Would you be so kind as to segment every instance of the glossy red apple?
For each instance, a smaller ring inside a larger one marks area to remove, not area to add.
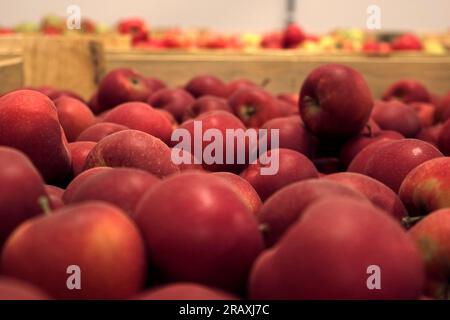
[[[46,96],[36,91],[30,90],[16,90],[0,97],[0,145],[12,147],[20,150],[26,154],[43,176],[47,182],[61,182],[70,174],[71,168],[70,169],[71,160],[69,151],[67,147],[67,141],[62,128],[59,122],[56,108],[52,101]]]
[[[182,122],[183,118],[185,114],[189,109],[191,105],[195,100],[192,95],[185,90],[180,88],[170,89],[169,88],[159,90],[150,96],[147,102],[152,106],[156,108],[160,108],[165,110],[172,114],[178,122]]]
[[[84,180],[70,198],[69,204],[77,203],[85,201],[92,201],[96,200],[110,203],[120,208],[129,215],[133,215],[136,206],[143,194],[156,185],[161,180],[147,172],[142,170],[131,168],[112,168],[114,169],[92,175]]]
[[[397,193],[403,180],[410,171],[419,165],[429,160],[443,156],[436,147],[423,141],[415,139],[404,139],[398,140],[379,142],[375,146],[375,150],[371,151],[371,146],[367,147],[354,158],[347,171],[367,175],[383,183],[389,187]],[[364,153],[367,149],[368,153]]]
[[[80,141],[67,144],[72,158],[72,172],[75,177],[82,172],[84,168],[86,159],[89,153],[94,147],[96,144],[96,142],[88,141]]]
[[[18,225],[27,219],[37,215],[42,212],[39,202],[46,198],[47,194],[44,187],[44,182],[39,173],[28,158],[22,153],[17,150],[6,147],[0,147],[0,244],[0,248],[7,237]]]
[[[398,132],[407,138],[414,138],[422,128],[420,119],[412,107],[399,101],[393,100],[391,101],[375,101],[374,107],[372,113],[372,117],[382,130],[390,130]]]
[[[284,187],[295,182],[312,178],[319,178],[318,173],[314,165],[305,155],[290,149],[272,149],[261,155],[256,162],[249,165],[240,175],[251,184],[257,192],[263,201],[264,201],[274,193]],[[273,167],[273,172],[265,173],[261,169]],[[269,163],[261,160],[261,156],[271,158]]]
[[[347,138],[357,134],[362,130],[369,120],[373,105],[372,95],[364,78],[356,71],[346,66],[334,64],[320,66],[315,69],[309,74],[304,82],[300,92],[300,113],[305,125],[313,134],[324,137],[335,139]]]
[[[263,248],[262,238],[255,217],[241,198],[228,183],[221,178],[210,174],[198,172],[191,172],[180,174],[166,179],[146,193],[138,205],[135,217],[145,239],[151,261],[167,281],[187,281],[212,286],[229,290],[233,292],[244,288],[252,263]]]
[[[77,141],[86,141],[97,142],[110,134],[129,129],[129,128],[123,125],[118,124],[110,122],[102,122],[95,124],[90,127],[86,129],[78,136]]]
[[[164,143],[169,144],[172,131],[172,126],[169,120],[149,105],[141,102],[130,102],[119,105],[107,113],[104,119],[105,122],[110,122],[122,125],[134,130],[138,130],[149,134],[157,138],[161,139]]]
[[[150,94],[150,90],[146,83],[146,81],[144,77],[133,70],[124,68],[121,69],[116,69],[111,71],[104,77],[99,85],[98,92],[98,101],[99,105],[102,109],[97,111],[103,111],[109,109],[126,102],[139,101],[145,102]]]
[[[266,245],[271,246],[275,244],[291,226],[295,224],[302,215],[304,210],[310,205],[319,199],[334,196],[341,196],[352,197],[361,201],[369,202],[363,194],[336,182],[322,179],[311,179],[302,181],[289,185],[272,195],[263,205],[258,214],[258,219],[262,227],[266,242]]]
[[[441,157],[424,162],[409,172],[403,181],[399,190],[399,196],[407,208],[410,216],[416,216],[425,215],[431,212],[442,208],[446,208],[450,207],[450,158],[446,157]]]
[[[118,167],[130,167],[145,170],[159,177],[164,177],[179,172],[179,168],[171,161],[171,149],[160,140],[146,133],[135,130],[125,130],[109,135],[96,144],[87,157],[84,169],[85,170],[95,167],[103,166]]]
[[[1,265],[3,274],[21,279],[31,283],[43,289],[56,299],[111,299],[128,298],[135,294],[143,287],[146,274],[146,257],[144,243],[136,226],[120,209],[102,202],[86,202],[81,204],[63,207],[52,214],[39,217],[29,220],[18,227],[5,244],[1,259]],[[81,273],[81,289],[70,290],[67,285],[69,275],[67,271],[69,266],[78,266]]]
[[[227,85],[223,81],[216,77],[211,75],[200,75],[193,78],[186,84],[185,89],[196,98],[206,95],[211,95],[224,98],[227,97],[228,93]]]
[[[63,203],[67,203],[71,202],[73,196],[78,190],[85,180],[89,178],[92,175],[94,175],[98,173],[108,171],[113,169],[109,167],[94,167],[96,168],[89,169],[84,171],[74,178],[69,184],[65,190],[62,196]]]
[[[291,300],[302,299],[379,299],[383,300],[398,299],[416,299],[421,296],[424,283],[424,267],[418,250],[413,240],[403,229],[400,224],[383,211],[369,204],[356,200],[343,197],[332,197],[316,202],[306,209],[301,220],[291,227],[268,257],[263,254],[256,263],[250,278],[250,299],[287,299]],[[380,281],[379,287],[373,279],[378,275]],[[269,279],[269,284],[265,283]]]

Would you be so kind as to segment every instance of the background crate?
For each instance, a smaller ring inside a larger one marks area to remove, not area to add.
[[[15,57],[11,58],[0,58],[0,95],[23,86],[23,62],[21,57]]]

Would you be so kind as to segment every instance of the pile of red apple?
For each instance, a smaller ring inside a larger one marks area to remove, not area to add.
[[[104,77],[95,95],[87,102],[74,93],[47,87],[16,90],[0,97],[0,298],[7,299],[389,299],[449,298],[450,273],[450,157],[450,95],[439,97],[415,80],[402,80],[389,87],[381,100],[374,100],[365,80],[357,71],[342,65],[323,65],[310,73],[303,84],[299,95],[270,93],[261,86],[247,79],[238,79],[228,83],[209,75],[196,76],[183,86],[170,88],[157,78],[147,77],[128,69],[114,69]],[[279,130],[280,148],[268,151],[279,156],[279,171],[274,175],[261,175],[261,161],[243,164],[174,164],[171,159],[172,133],[177,127],[193,132],[193,120],[201,121],[203,130],[214,128],[218,130],[256,128]],[[68,286],[77,267],[79,271],[79,287]],[[378,279],[371,285],[372,270],[378,271]]]

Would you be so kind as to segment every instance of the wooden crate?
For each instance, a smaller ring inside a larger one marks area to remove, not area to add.
[[[9,37],[0,37],[0,56],[5,57],[20,54],[23,59],[23,81],[25,86],[53,86],[60,89],[67,89],[75,91],[85,98],[88,98],[95,90],[104,71],[104,63],[103,46],[101,42],[91,37],[71,36],[34,36],[17,35]]]
[[[5,93],[19,88],[23,86],[23,67],[22,58],[18,57],[13,58],[8,58],[6,59],[0,58],[0,95]]]
[[[110,70],[119,67],[131,67],[149,76],[157,76],[172,86],[181,85],[193,76],[206,73],[218,76],[227,81],[241,77],[247,77],[258,83],[262,83],[265,79],[269,79],[268,90],[275,92],[297,92],[308,73],[317,66],[328,63],[339,63],[351,66],[360,71],[365,77],[375,96],[380,96],[389,84],[403,78],[414,78],[422,82],[434,92],[441,94],[450,91],[450,56],[440,56],[403,54],[386,57],[370,57],[359,55],[340,54],[326,55],[317,55],[287,52],[266,52],[244,53],[222,52],[178,52],[172,51],[155,52],[135,50],[131,51],[106,52],[106,69]]]

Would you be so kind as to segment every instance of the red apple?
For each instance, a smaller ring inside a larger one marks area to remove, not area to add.
[[[436,107],[432,104],[430,103],[414,102],[409,105],[411,106],[416,113],[417,114],[419,119],[422,126],[423,127],[429,127],[433,125],[435,121],[436,115],[435,116],[436,111]]]
[[[62,199],[65,190],[55,186],[51,185],[45,185],[45,190],[48,196],[48,198],[50,209],[54,210],[62,207],[65,205],[63,200]],[[47,208],[43,207],[45,208],[40,208],[46,210]]]
[[[294,150],[303,154],[308,157],[311,157],[315,152],[317,145],[317,139],[306,130],[299,116],[290,116],[288,117],[275,118],[268,121],[261,126],[261,129],[267,129],[268,131],[267,135],[268,139],[268,146],[271,146],[271,130],[275,129],[279,129],[279,148],[284,148]]]
[[[290,23],[286,28],[283,33],[282,44],[283,42],[283,48],[297,48],[305,39],[306,41],[306,37],[303,31],[297,24],[293,23]]]
[[[394,101],[375,101],[374,107],[372,113],[372,117],[381,129],[396,131],[408,138],[415,137],[421,129],[421,123],[419,118],[413,108],[399,101],[392,100]]]
[[[448,119],[441,128],[439,133],[437,145],[444,155],[449,156],[450,156],[450,119]]]
[[[257,162],[249,165],[240,175],[251,184],[257,192],[263,201],[264,201],[275,192],[288,185],[303,180],[313,178],[319,178],[318,173],[314,165],[307,157],[300,153],[289,149],[272,149],[261,155]],[[262,172],[262,168],[266,168],[271,167],[273,168],[273,173],[266,174]],[[271,158],[270,164],[261,161],[261,157],[266,157]]]
[[[134,299],[143,300],[238,300],[238,298],[228,293],[221,290],[204,286],[196,283],[181,282],[150,289],[137,295]]]
[[[417,134],[416,138],[420,140],[425,141],[436,146],[438,146],[439,137],[441,133],[444,126],[444,124],[440,123],[436,124],[436,125],[424,128]],[[439,147],[441,151],[445,154],[447,153],[440,147]]]
[[[392,43],[392,47],[394,50],[403,51],[421,51],[423,48],[421,41],[416,35],[408,33],[406,33],[394,39]]]
[[[96,144],[96,142],[86,141],[80,141],[67,144],[72,158],[72,172],[75,177],[82,172],[85,164],[86,159],[89,153],[94,147]]]
[[[207,163],[204,158],[200,159],[204,168],[210,171],[221,171],[240,172],[248,162],[248,157],[247,144],[242,145],[238,143],[239,141],[237,136],[235,134],[233,141],[233,146],[228,145],[226,137],[226,129],[235,130],[241,130],[245,132],[246,128],[240,120],[231,113],[224,111],[211,111],[202,114],[195,119],[188,120],[181,125],[179,129],[185,129],[190,133],[191,139],[191,152],[194,150],[194,156],[200,157],[204,155],[205,150],[211,142],[205,141],[204,140],[201,146],[201,155],[195,155],[195,141],[196,137],[195,128],[195,123],[201,123],[201,131],[199,130],[201,137],[208,129],[215,129],[221,132],[223,140],[221,141],[223,146],[222,155],[223,153],[223,163],[213,162],[215,163]],[[226,163],[227,153],[233,153],[233,163]],[[245,155],[244,163],[238,163],[238,155]],[[177,142],[173,142],[173,145],[178,145]]]
[[[242,197],[242,199],[252,212],[256,214],[260,208],[262,204],[261,200],[258,194],[251,184],[246,180],[238,175],[232,173],[226,172],[217,172],[212,175],[218,176],[222,178],[226,181],[230,183],[238,194]]]
[[[110,122],[101,122],[96,124],[95,124],[86,129],[78,136],[77,141],[88,141],[97,142],[110,134],[129,129],[129,128],[123,125],[118,124]]]
[[[89,169],[84,171],[74,178],[69,184],[65,190],[62,196],[63,203],[67,203],[71,202],[73,196],[78,190],[85,180],[89,178],[92,175],[102,172],[112,170],[112,168],[108,167],[94,167],[96,168]]]
[[[116,69],[111,71],[104,77],[99,85],[98,92],[98,101],[99,105],[102,109],[97,111],[103,111],[109,109],[126,102],[139,101],[145,102],[150,94],[150,90],[146,83],[145,77],[132,70],[123,68],[124,69]]]
[[[2,272],[6,275],[18,278],[29,282],[45,290],[52,296],[58,299],[112,299],[127,298],[135,294],[143,287],[146,273],[146,257],[144,243],[136,226],[120,209],[102,202],[86,202],[82,204],[64,207],[51,214],[29,220],[18,227],[9,238],[4,247],[1,260]],[[81,289],[70,290],[67,285],[69,275],[67,271],[69,266],[78,266],[81,273]]]
[[[448,285],[449,279],[449,266],[448,261],[450,261],[450,243],[449,239],[450,229],[450,208],[435,211],[420,221],[410,230],[410,234],[417,243],[420,250],[426,267],[427,279],[425,294],[437,299],[448,299],[450,294]]]
[[[223,81],[218,78],[211,75],[200,75],[193,78],[186,84],[185,88],[190,94],[196,98],[206,95],[211,95],[224,98],[227,97],[228,93],[227,85]]]
[[[197,170],[204,171],[203,167],[200,160],[201,159],[195,160],[196,159],[192,153],[187,150],[175,148],[172,148],[172,153],[177,151],[180,157],[185,157],[190,158],[190,162],[188,163],[182,163],[178,165],[180,171]],[[197,164],[196,160],[197,161],[199,162]]]
[[[424,85],[417,81],[412,79],[403,79],[393,84],[387,89],[383,95],[383,100],[389,100],[396,99],[401,101],[405,103],[418,102],[430,102],[430,95],[427,89]]]
[[[342,172],[325,176],[323,179],[334,181],[350,188],[362,194],[374,204],[374,205],[387,212],[398,221],[400,221],[407,215],[407,211],[397,195],[392,190],[382,183],[374,179],[364,175],[353,173]]]
[[[37,170],[26,156],[22,153],[14,149],[6,147],[0,147],[0,242],[0,250],[3,243],[10,233],[21,223],[29,218],[37,215],[42,212],[39,202],[47,196],[44,186],[44,182]]]
[[[152,94],[148,100],[148,103],[152,106],[156,108],[160,108],[165,110],[172,114],[177,121],[181,123],[185,114],[188,110],[190,106],[195,100],[190,93],[183,89],[178,88],[172,89],[165,88],[167,89],[162,89]]]
[[[346,169],[358,153],[368,146],[375,142],[386,140],[397,140],[404,139],[404,136],[396,131],[383,130],[377,133],[363,134],[356,136],[347,141],[341,149],[339,158],[342,165],[343,165]]]
[[[291,227],[280,241],[274,251],[269,251],[269,258],[264,254],[257,260],[250,279],[250,298],[255,300],[266,299],[364,299],[405,299],[417,299],[421,295],[424,283],[424,267],[418,250],[413,240],[402,228],[400,224],[383,211],[367,203],[344,197],[331,197],[314,203],[303,213],[302,219]],[[377,281],[370,279],[377,276],[377,270],[380,281],[379,287],[373,288],[369,285],[377,285]],[[267,278],[270,282],[265,284]]]
[[[149,88],[151,93],[150,95],[156,92],[161,89],[163,89],[167,87],[166,83],[159,79],[154,77],[145,77],[145,79],[146,83]]]
[[[140,131],[134,130],[125,130],[109,135],[96,144],[89,154],[86,160],[84,170],[99,166],[122,167],[130,167],[145,170],[159,177],[164,177],[179,172],[179,168],[171,161],[171,149],[160,140],[150,135]]]
[[[373,101],[371,93],[365,80],[358,72],[346,66],[333,64],[321,66],[315,69],[309,74],[304,82],[300,92],[300,113],[306,127],[316,135],[334,139],[348,138],[360,132],[368,122],[373,106]]]
[[[121,20],[118,24],[117,30],[118,28],[119,33],[123,34],[127,34],[131,35],[132,39],[132,43],[135,44],[148,40],[149,29],[145,21],[139,18],[126,18],[128,19]]]
[[[50,299],[46,293],[44,293],[41,289],[23,281],[17,279],[6,277],[0,277],[0,300],[46,300]]]
[[[367,150],[372,146],[367,147],[354,158],[348,169],[349,172],[354,172],[367,175],[383,183],[389,187],[397,193],[403,180],[410,171],[419,165],[429,160],[443,156],[436,147],[430,144],[420,140],[414,139],[397,140],[381,142],[377,142],[378,147],[367,155],[363,152]]]
[[[361,201],[369,202],[361,193],[336,182],[322,179],[310,179],[292,184],[280,190],[270,197],[263,205],[258,214],[258,219],[263,229],[266,245],[271,246],[275,244],[291,226],[295,224],[300,218],[307,207],[319,199],[334,196],[341,196],[352,197]]]
[[[190,281],[233,291],[240,290],[245,287],[249,271],[254,260],[263,248],[262,238],[255,217],[241,198],[223,178],[200,172],[190,172],[177,175],[164,180],[145,194],[138,205],[135,218],[146,241],[150,258],[166,280],[171,281]]]
[[[114,108],[105,116],[104,121],[120,124],[134,130],[138,130],[149,134],[157,138],[161,139],[164,143],[169,144],[172,131],[172,126],[169,120],[149,105],[141,102],[129,102],[120,105]]]
[[[47,182],[62,182],[69,174],[71,169],[70,166],[71,161],[66,138],[59,122],[56,108],[52,101],[46,96],[36,91],[28,90],[17,90],[0,97],[0,145],[9,146],[20,150],[26,154],[44,177]]]
[[[186,111],[183,117],[184,121],[188,120],[192,118],[195,118],[201,114],[211,111],[218,111],[218,110],[230,112],[231,113],[232,111],[226,99],[218,97],[205,95],[199,98],[194,101],[189,107]]]
[[[272,32],[270,33],[264,34],[260,44],[261,47],[267,49],[281,49],[282,47],[283,40],[283,36],[281,33],[277,32]]]
[[[257,128],[269,120],[273,118],[279,117],[284,115],[283,110],[279,109],[274,97],[266,91],[260,88],[253,88],[241,89],[229,97],[228,102],[235,115],[248,127]]]
[[[441,157],[424,162],[415,168],[406,176],[401,185],[399,192],[399,196],[407,208],[410,216],[418,216],[427,214],[438,209],[450,207],[450,158],[446,157]]]
[[[239,78],[232,81],[227,84],[228,93],[228,97],[229,96],[242,89],[259,87],[254,83],[254,82],[248,79],[244,78]]]
[[[118,207],[128,214],[133,215],[136,206],[139,201],[145,192],[149,190],[156,185],[161,180],[147,172],[142,170],[131,168],[113,168],[113,169],[98,173],[90,176],[83,181],[72,195],[68,204],[78,203],[85,201],[93,201],[95,200],[108,202]]]
[[[64,96],[59,98],[54,101],[56,108],[57,108],[58,118],[60,122],[68,141],[71,142],[75,141],[81,132],[96,123],[96,119],[94,115],[88,107],[83,103],[76,99],[69,97]]]

